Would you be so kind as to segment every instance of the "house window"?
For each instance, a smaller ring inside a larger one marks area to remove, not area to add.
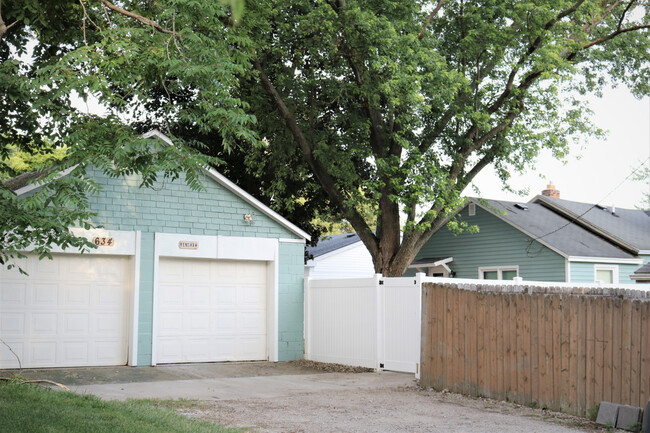
[[[503,267],[487,267],[479,268],[479,279],[492,280],[512,280],[516,277],[518,277],[518,266],[505,266]]]
[[[476,207],[475,203],[470,203],[468,206],[468,215],[471,216],[475,216],[476,212]]]
[[[611,284],[618,283],[618,266],[614,265],[595,265],[594,270],[595,274],[594,279],[595,282],[600,282],[606,284]]]

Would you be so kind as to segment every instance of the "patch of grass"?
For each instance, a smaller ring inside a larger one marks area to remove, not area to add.
[[[600,404],[598,404],[593,407],[594,408],[588,409],[587,409],[586,417],[592,421],[596,421],[598,415],[599,409]]]
[[[8,382],[0,384],[0,432],[14,433],[50,432],[81,433],[109,433],[118,432],[141,433],[230,433],[241,432],[241,430],[224,428],[212,423],[188,418],[178,414],[171,410],[154,406],[151,401],[130,400],[126,402],[104,401],[96,397],[46,389],[32,385]]]
[[[537,408],[538,405],[536,401],[532,401],[525,404],[525,405],[530,408]]]

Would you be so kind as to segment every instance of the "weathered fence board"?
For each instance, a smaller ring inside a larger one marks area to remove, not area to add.
[[[531,287],[504,288],[492,285],[465,287],[452,284],[425,283],[423,289],[423,310],[421,363],[421,385],[514,401],[522,404],[535,403],[549,408],[582,415],[603,400],[643,407],[650,397],[650,294],[628,290]]]

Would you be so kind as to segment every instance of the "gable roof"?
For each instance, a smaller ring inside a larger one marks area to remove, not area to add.
[[[308,246],[306,251],[315,258],[340,249],[361,241],[359,237],[356,233],[344,233],[340,234],[323,236],[319,239],[317,246],[314,247]]]
[[[538,203],[548,208],[581,226],[603,237],[609,241],[636,255],[644,253],[650,254],[650,215],[648,211],[634,209],[610,208],[592,204],[571,201],[539,195],[532,199],[530,203]]]
[[[242,199],[266,215],[291,232],[304,239],[309,240],[311,236],[268,207],[218,172],[214,168],[203,167],[204,171],[210,178]],[[15,192],[17,195],[21,195],[34,189],[40,186],[37,182],[29,183],[31,181],[39,178],[43,176],[43,172],[34,171],[17,177],[11,180],[4,182],[3,185]],[[175,146],[170,138],[157,130],[152,130],[141,136],[145,138],[159,139],[169,146]],[[65,176],[71,172],[74,167],[72,167],[59,173],[59,176]]]
[[[571,222],[571,220],[538,203],[531,203],[523,204],[515,202],[496,200],[485,200],[471,199],[474,203],[495,216],[566,258],[573,257],[585,257],[623,259],[636,259],[635,255],[622,249],[603,238],[580,226]]]

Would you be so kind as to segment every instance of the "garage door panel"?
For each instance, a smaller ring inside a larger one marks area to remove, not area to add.
[[[26,313],[4,313],[0,319],[0,336],[5,337],[13,335],[19,335],[23,334],[25,328],[26,320]]]
[[[49,307],[58,303],[58,293],[59,293],[57,284],[52,284],[34,283],[32,287],[32,292],[31,296],[32,304],[35,306],[43,305],[44,306]]]
[[[224,308],[228,306],[233,306],[237,304],[237,288],[233,286],[226,286],[219,284],[212,287],[212,298],[214,301],[213,305],[217,305],[221,308]]]
[[[30,345],[30,357],[23,361],[29,362],[30,366],[40,367],[47,366],[60,365],[57,361],[56,352],[57,354],[57,345],[63,348],[64,344],[59,343],[52,341],[32,341]]]
[[[2,301],[2,305],[6,306],[17,305],[21,305],[25,303],[26,297],[27,288],[25,283],[12,283],[8,282],[2,284],[2,289],[0,292],[0,298]]]
[[[160,269],[173,269],[173,272],[160,272],[158,306],[156,363],[255,360],[266,360],[266,293],[267,289],[266,266],[264,262],[227,261],[171,258],[161,258]],[[181,284],[177,279],[179,275],[185,276]]]
[[[0,365],[4,366],[7,368],[18,368],[19,366],[18,362],[15,356],[5,347],[4,349],[0,350]],[[15,340],[11,338],[3,338],[4,341],[11,347],[13,351],[21,360],[23,363],[25,359],[24,347],[25,349],[23,342],[19,340]]]
[[[244,333],[259,333],[259,330],[265,326],[266,316],[265,312],[259,310],[258,312],[240,313],[238,318],[239,322],[239,329]]]
[[[211,301],[211,289],[209,285],[202,285],[192,284],[191,286],[187,287],[186,294],[187,299],[185,301],[186,305],[192,305],[200,308],[204,306],[214,304]]]
[[[39,336],[50,335],[48,336],[56,335],[59,329],[58,322],[58,318],[56,313],[38,312],[33,312],[29,315],[31,316],[29,332],[33,335]]]
[[[30,275],[25,277],[12,270],[0,269],[0,333],[11,336],[11,348],[19,354],[24,368],[68,366],[119,365],[126,363],[128,350],[129,303],[132,283],[130,279],[131,261],[128,257],[88,255],[65,255],[54,255],[54,260],[39,261],[34,255],[20,264]],[[8,349],[0,347],[0,367],[12,368],[18,366],[15,358]]]

